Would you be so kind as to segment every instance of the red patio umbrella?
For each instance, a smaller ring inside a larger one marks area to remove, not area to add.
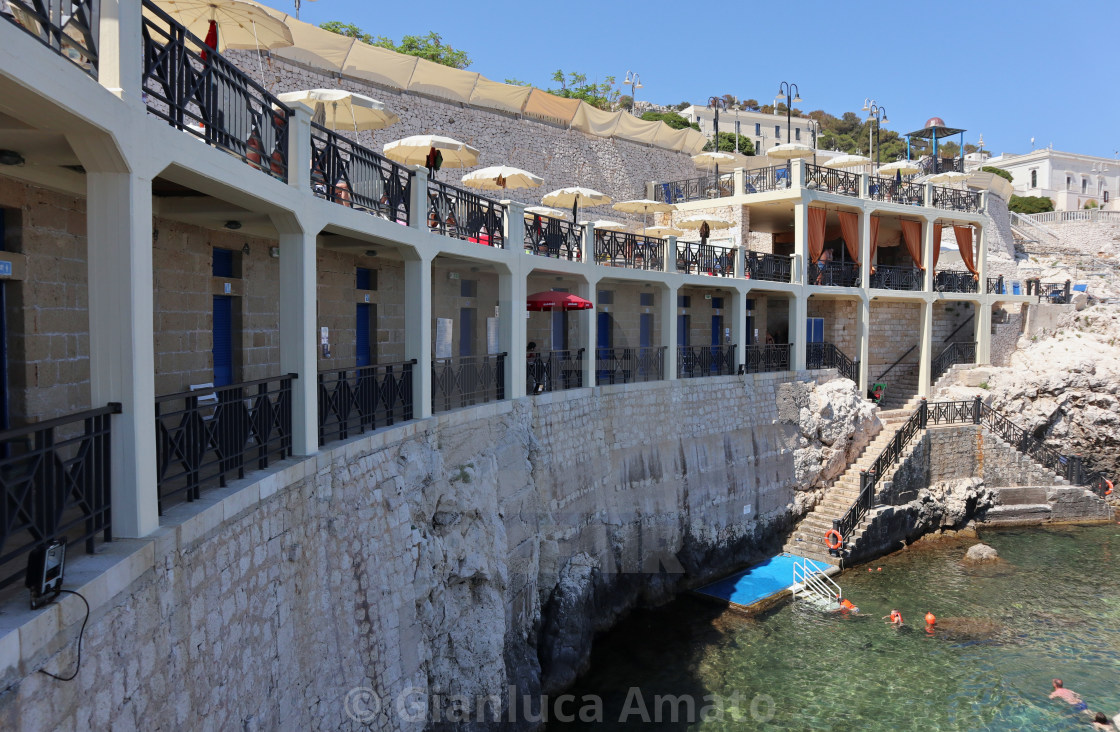
[[[549,291],[528,295],[527,300],[527,311],[547,311],[560,310],[567,311],[592,309],[594,306],[592,302],[572,294],[554,291]]]

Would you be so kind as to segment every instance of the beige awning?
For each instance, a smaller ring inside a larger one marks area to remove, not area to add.
[[[609,112],[581,102],[571,123],[572,128],[586,133],[603,137],[612,137],[619,124],[620,117],[631,115],[620,112]]]
[[[407,87],[409,91],[421,93],[462,103],[469,102],[480,74],[453,68],[424,59],[418,59],[412,77]]]
[[[521,112],[532,90],[532,87],[506,84],[479,77],[469,103],[474,106],[492,109],[516,114]]]
[[[657,121],[646,121],[627,113],[622,116],[614,136],[627,140],[651,145],[655,143],[660,127],[664,123]]]
[[[407,88],[419,59],[383,48],[371,46],[363,43],[355,43],[344,63],[342,73],[352,77],[402,91]]]
[[[569,99],[555,96],[534,87],[523,109],[523,115],[556,122],[566,125],[570,124],[582,102],[576,99]]]
[[[287,16],[277,13],[277,17],[281,17],[288,26],[293,38],[294,46],[273,49],[272,54],[280,58],[337,73],[342,71],[345,60],[356,42],[356,39],[326,31],[310,24],[297,20],[292,16]]]

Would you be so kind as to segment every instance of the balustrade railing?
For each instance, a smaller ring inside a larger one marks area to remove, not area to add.
[[[919,291],[923,289],[923,271],[913,266],[898,266],[878,265],[870,275],[870,288],[912,291]]]
[[[745,276],[749,279],[791,283],[792,273],[792,256],[747,251],[745,262]]]
[[[527,360],[527,393],[550,392],[583,387],[584,349],[574,350],[560,350],[530,355]]]
[[[765,344],[747,346],[744,352],[744,372],[749,373],[756,373],[786,371],[792,369],[792,344]]]
[[[1053,304],[1067,304],[1071,302],[1072,293],[1071,290],[1071,282],[1068,280],[1063,283],[1049,283],[1037,282],[1035,288],[1035,292],[1040,303],[1045,302]]]
[[[677,271],[686,274],[699,274],[728,277],[734,276],[737,251],[735,248],[694,242],[686,242],[678,241],[676,247],[677,261]]]
[[[735,355],[736,345],[732,344],[724,346],[677,346],[677,377],[681,379],[725,375],[734,375],[737,370],[737,363]]]
[[[87,553],[93,553],[97,540],[111,541],[111,488],[110,451],[112,415],[121,413],[121,404],[111,403],[104,407],[0,432],[0,589],[15,584],[26,577],[28,554],[38,547],[64,537],[70,546],[83,546]]]
[[[807,369],[820,369],[835,368],[840,376],[851,380],[859,384],[859,361],[851,359],[835,344],[823,342],[807,343]]]
[[[575,261],[581,261],[584,232],[584,226],[561,219],[545,216],[535,215],[525,220],[525,251],[535,255]]]
[[[144,51],[143,86],[148,111],[173,126],[240,158],[253,167],[282,180],[287,180],[287,144],[290,109],[226,58],[187,31],[150,0],[143,0],[142,30]]]
[[[849,196],[859,197],[860,193],[860,175],[853,172],[830,168],[810,163],[804,163],[804,187],[820,191]]]
[[[924,195],[925,189],[923,184],[907,182],[898,182],[893,178],[888,178],[876,176],[869,176],[868,196],[873,200],[910,205],[924,205]]]
[[[413,176],[411,171],[381,155],[315,123],[311,125],[311,185],[314,193],[341,205],[371,212],[388,220],[408,225],[410,214],[410,199]]]
[[[596,381],[598,385],[655,381],[664,379],[664,359],[666,346],[622,348],[596,348]]]
[[[987,288],[986,290],[988,294],[1007,294],[1007,291],[1003,275],[995,278],[989,277],[986,282]]]
[[[940,186],[932,186],[932,206],[936,208],[966,212],[978,212],[980,208],[980,193],[976,191],[961,190]]]
[[[496,201],[440,181],[428,180],[428,198],[427,227],[433,232],[450,237],[505,249],[504,230],[505,207]]]
[[[662,271],[664,267],[665,240],[651,237],[644,237],[633,233],[613,230],[597,229],[594,231],[595,257],[596,263],[605,266],[623,267],[635,269]]]
[[[157,462],[157,489],[161,514],[165,500],[182,497],[189,501],[199,499],[201,487],[224,486],[230,477],[243,478],[247,469],[266,469],[270,462],[292,455],[292,383],[295,373],[279,376],[220,387],[211,387],[156,397],[155,408]]]
[[[0,11],[0,16],[20,27],[57,53],[66,58],[95,78],[98,74],[98,47],[100,19],[100,0],[6,0],[7,12]]]
[[[952,342],[933,360],[931,367],[931,382],[935,383],[952,366],[958,364],[976,363],[976,342]]]
[[[336,440],[342,440],[382,426],[388,426],[413,418],[413,368],[417,361],[412,361],[326,370],[318,372],[318,437],[320,446]]]
[[[440,412],[505,399],[505,369],[506,353],[490,355],[437,359],[432,360],[432,412]]]
[[[673,204],[696,200],[701,200],[732,196],[734,192],[733,174],[727,173],[719,176],[709,175],[669,182],[661,182],[654,184],[655,200]]]
[[[809,268],[809,284],[821,286],[856,287],[860,286],[860,266],[851,262],[819,262]]]
[[[790,188],[792,184],[791,166],[786,165],[781,166],[774,166],[744,171],[744,192],[748,194],[759,193]]]
[[[974,293],[978,291],[978,280],[970,271],[942,270],[937,272],[934,278],[934,289],[939,292]]]

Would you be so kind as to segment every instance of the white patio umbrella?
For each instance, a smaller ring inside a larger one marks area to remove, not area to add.
[[[676,221],[676,227],[681,229],[690,230],[699,230],[703,224],[707,223],[710,230],[720,230],[733,228],[737,225],[734,222],[714,216],[706,214],[696,214]]]
[[[545,206],[571,207],[573,220],[578,219],[578,209],[581,204],[585,207],[596,207],[611,203],[611,198],[605,194],[588,188],[574,186],[555,190],[542,197],[541,201]]]
[[[673,204],[646,199],[636,199],[627,201],[617,202],[611,207],[615,210],[626,213],[643,213],[643,224],[645,224],[649,213],[664,213],[676,210],[676,206]]]
[[[644,229],[645,235],[659,238],[663,238],[671,236],[678,237],[683,236],[684,232],[678,228],[656,225]]]
[[[824,167],[839,169],[867,165],[871,162],[870,158],[864,156],[858,155],[847,154],[830,159],[824,163]]]
[[[479,169],[462,176],[461,180],[467,187],[489,190],[521,189],[540,186],[543,182],[543,178],[527,171],[509,166],[500,165]]]
[[[810,157],[814,154],[814,150],[810,146],[800,143],[785,143],[773,147],[766,151],[766,155],[772,158],[785,160],[797,158],[803,158]]]
[[[443,156],[442,167],[455,168],[472,167],[478,163],[479,151],[471,146],[452,138],[436,135],[416,135],[387,143],[383,147],[384,154],[391,159],[405,165],[426,166],[430,152],[435,149]]]
[[[290,104],[301,104],[310,108],[319,116],[319,110],[323,110],[323,125],[332,130],[352,129],[356,132],[364,130],[380,130],[399,122],[399,117],[388,109],[384,103],[364,95],[339,89],[313,89],[278,94],[280,101]]]
[[[931,175],[926,178],[926,182],[933,183],[956,183],[963,182],[972,176],[962,172],[952,171],[943,172]]]
[[[216,28],[216,45],[210,46],[219,52],[229,49],[268,49],[293,46],[294,42],[290,29],[283,21],[271,15],[262,7],[237,0],[156,0],[156,5],[195,36],[207,41],[212,28]],[[145,9],[145,16],[158,26],[165,26],[163,21]]]
[[[544,206],[529,206],[524,209],[526,218],[534,216],[545,216],[562,219],[569,213],[558,209]]]
[[[609,220],[583,220],[578,222],[581,225],[592,225],[595,229],[614,230],[621,230],[626,228],[627,224]]]
[[[731,153],[720,151],[705,151],[692,156],[692,159],[698,169],[708,169],[721,166],[727,169],[746,166],[747,156],[741,154]]]
[[[886,173],[893,174],[897,172],[903,175],[911,175],[920,171],[918,161],[904,160],[900,160],[883,165],[878,170],[879,174]]]

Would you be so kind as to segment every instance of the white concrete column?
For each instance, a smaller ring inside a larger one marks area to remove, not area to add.
[[[503,233],[508,251],[525,252],[525,221],[524,212],[526,205],[520,201],[504,200],[499,202],[506,207],[506,213],[504,225],[505,229]]]
[[[794,221],[795,227],[794,270],[791,274],[791,280],[793,284],[806,285],[806,271],[810,269],[808,261],[808,205],[804,203],[797,203],[794,207]]]
[[[859,258],[861,266],[860,279],[861,287],[865,292],[870,286],[870,276],[872,264],[871,259],[871,212],[867,209],[861,209],[859,223]],[[864,182],[866,186],[866,176],[861,176]]]
[[[744,168],[739,167],[733,170],[733,194],[736,196],[746,195],[745,182],[746,177]]]
[[[415,359],[416,363],[413,367],[413,381],[414,417],[418,419],[430,417],[432,413],[432,385],[431,381],[432,361],[432,259],[409,250],[405,252],[405,357],[410,360]]]
[[[593,225],[588,224],[584,226],[584,232],[582,248],[582,261],[585,263],[595,263],[595,234]],[[593,301],[595,298],[587,298]]]
[[[427,195],[428,179],[428,172],[426,168],[419,167],[413,171],[410,195],[410,207],[409,226],[413,228],[427,230],[428,212],[428,199]],[[430,284],[430,272],[429,272],[428,280]]]
[[[596,387],[596,360],[598,296],[597,289],[598,278],[593,278],[577,285],[577,294],[581,297],[595,303],[596,308],[580,311],[582,340],[579,347],[584,349],[583,373],[583,386],[588,387]]]
[[[794,295],[790,303],[789,314],[789,331],[792,344],[792,368],[799,371],[806,369],[807,359],[807,310],[808,294],[803,290]]]
[[[661,290],[661,301],[659,308],[661,319],[660,327],[661,345],[665,346],[664,370],[664,379],[669,380],[677,380],[677,314],[678,288],[673,285],[664,285]]]
[[[795,159],[791,161],[791,167],[792,185],[795,187],[805,188],[805,161],[802,159]]]
[[[677,237],[673,236],[665,237],[665,253],[663,271],[669,273],[673,273],[677,272]]]
[[[131,173],[87,171],[87,231],[90,355],[90,389],[92,406],[99,407],[111,402],[121,402],[123,413],[113,418],[111,448],[111,490],[113,535],[129,539],[146,536],[159,527],[157,483],[154,375],[154,312],[151,181]]]
[[[143,107],[142,92],[143,58],[144,59],[141,15],[139,3],[128,0],[100,0],[100,23],[96,31],[98,35],[98,82],[116,96],[138,108]]]
[[[294,373],[298,375],[292,386],[292,401],[293,455],[311,455],[318,452],[318,411],[317,374],[318,368],[316,328],[317,302],[317,236],[320,226],[304,226],[292,216],[273,216],[274,223],[279,233],[279,269],[280,287],[279,310],[280,368],[282,373]]]
[[[866,200],[870,198],[869,190],[870,186],[870,175],[865,173],[859,173],[858,178],[859,198]]]
[[[727,310],[730,319],[731,337],[731,343],[736,346],[732,366],[732,372],[737,374],[739,366],[745,362],[745,353],[747,336],[746,329],[746,310],[747,288],[738,284],[732,288]]]
[[[527,361],[526,308],[527,286],[525,275],[518,269],[512,271],[499,267],[498,272],[498,322],[500,351],[507,353],[505,365],[505,392],[507,400],[525,396]]]
[[[929,397],[931,386],[932,359],[936,356],[933,352],[932,332],[933,318],[933,302],[925,299],[921,303],[919,353],[918,396]]]
[[[987,295],[987,227],[979,226],[973,226],[973,251],[979,279],[977,291],[980,295]]]
[[[921,254],[922,266],[924,267],[923,288],[923,292],[932,292],[935,275],[933,263],[934,241],[934,221],[928,218],[922,218],[922,234],[921,239],[922,249]]]
[[[293,112],[289,119],[287,161],[288,159],[288,185],[306,193],[311,192],[311,183],[310,178],[312,161],[311,140],[311,110],[301,104],[294,104]]]
[[[736,257],[734,265],[734,278],[742,280],[746,278],[746,264],[748,249],[748,243],[745,241],[736,248]]]
[[[990,365],[991,357],[990,353],[991,347],[992,307],[990,298],[984,297],[974,303],[975,311],[974,321],[975,325],[976,361],[977,365]]]
[[[870,310],[871,302],[866,293],[862,293],[857,305],[857,351],[852,357],[859,359],[859,387],[861,395],[867,395],[870,384],[870,366],[869,362],[870,346]]]

